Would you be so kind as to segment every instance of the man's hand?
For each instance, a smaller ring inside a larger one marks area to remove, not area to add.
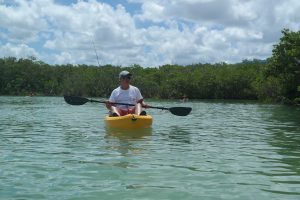
[[[109,109],[110,111],[112,104],[113,106],[112,102],[106,101],[106,104],[105,102],[107,109]]]
[[[144,108],[149,108],[150,106],[150,105],[143,103],[142,106]]]
[[[146,104],[143,99],[141,99],[136,103],[140,103],[143,108],[148,108],[151,106],[147,104]]]

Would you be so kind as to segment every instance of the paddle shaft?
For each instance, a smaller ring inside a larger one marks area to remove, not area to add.
[[[190,107],[169,107],[171,108],[161,107],[152,106],[148,106],[144,108],[152,108],[156,109],[167,110],[171,112],[173,114],[179,116],[185,116],[189,114],[191,112],[192,108]],[[87,102],[94,102],[106,104],[108,102],[106,101],[102,101],[90,99],[85,98],[81,97],[71,96],[64,96],[65,101],[69,104],[74,105],[82,105],[86,103]],[[121,103],[112,103],[110,104],[117,105],[122,105],[131,106],[135,106],[135,104]]]
[[[169,108],[163,107],[148,106],[147,108],[160,109],[165,110],[169,110]],[[112,103],[110,104],[120,105],[135,106],[134,104],[122,103]],[[88,101],[93,102],[102,103],[106,103],[106,101],[100,101],[91,99]]]
[[[121,105],[134,106],[136,106],[134,104],[122,103],[112,103],[110,104]],[[88,101],[93,102],[102,103],[106,104],[108,102],[104,101],[100,101],[91,99]]]

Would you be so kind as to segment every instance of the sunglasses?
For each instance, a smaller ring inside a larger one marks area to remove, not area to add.
[[[121,79],[126,79],[130,80],[132,78],[129,76],[122,76]]]

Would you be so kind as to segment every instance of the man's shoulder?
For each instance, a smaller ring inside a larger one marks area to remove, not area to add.
[[[138,88],[134,86],[130,85],[130,91],[134,92],[136,94],[140,93],[140,92],[139,88]]]
[[[118,93],[120,91],[120,87],[115,88],[112,92],[112,94]]]
[[[120,87],[118,87],[113,90],[114,91],[119,91],[120,89]]]
[[[132,85],[130,85],[130,89],[135,90],[140,90],[138,88]]]

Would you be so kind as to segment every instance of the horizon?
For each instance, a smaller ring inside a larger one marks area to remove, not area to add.
[[[123,65],[118,65],[108,64],[98,65],[97,63],[89,64],[84,63],[78,64],[67,63],[57,64],[53,64],[45,62],[42,60],[40,60],[32,56],[30,56],[26,58],[19,58],[8,56],[10,57],[0,57],[0,59],[8,59],[13,58],[11,59],[16,59],[17,63],[20,60],[24,59],[25,60],[29,60],[33,62],[39,62],[52,66],[59,65],[57,66],[70,65],[77,67],[83,66],[85,65],[89,67],[103,67],[108,66],[126,68],[130,68],[136,66],[138,66],[144,68],[157,68],[169,65],[172,66],[177,66],[184,67],[196,65],[218,65],[222,64],[229,65],[234,65],[252,63],[258,63],[263,64],[267,63],[269,58],[263,59],[255,59],[257,58],[251,59],[245,59],[239,62],[233,63],[221,62],[209,63],[205,63],[197,62],[199,63],[182,64],[182,65],[174,63],[172,64],[164,64],[156,66],[143,66],[135,63],[130,65],[125,66]]]

